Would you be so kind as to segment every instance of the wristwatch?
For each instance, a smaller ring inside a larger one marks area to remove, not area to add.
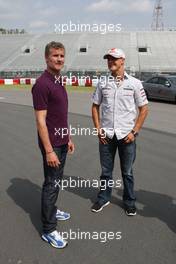
[[[135,136],[134,137],[138,136],[138,132],[133,129],[132,129],[131,133]]]

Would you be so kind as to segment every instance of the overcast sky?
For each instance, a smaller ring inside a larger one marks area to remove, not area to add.
[[[109,24],[109,23],[116,24],[122,24],[122,30],[141,29],[150,29],[152,19],[155,0],[82,0],[40,0],[0,0],[0,27],[7,28],[24,28],[29,32],[46,32],[50,31],[53,32],[55,28],[54,24],[68,23],[70,20],[74,23],[87,23],[91,24],[95,23],[100,24],[104,23]],[[175,17],[176,9],[176,0],[163,0],[164,14],[163,12],[164,20],[164,25],[167,27],[176,27],[176,21]]]

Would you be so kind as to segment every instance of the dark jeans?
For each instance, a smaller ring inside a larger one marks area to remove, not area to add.
[[[46,154],[42,151],[43,160],[44,174],[44,181],[42,189],[41,213],[41,217],[43,226],[43,232],[45,233],[49,233],[55,230],[56,228],[57,223],[56,214],[57,208],[55,204],[57,200],[59,192],[59,186],[58,182],[62,180],[64,168],[65,163],[68,149],[68,145],[67,144],[56,148],[53,148],[58,157],[61,164],[57,167],[52,167],[47,165],[46,158]]]
[[[101,204],[105,203],[110,200],[112,190],[111,183],[109,187],[108,185],[108,181],[113,179],[112,178],[112,174],[114,166],[114,160],[117,148],[118,150],[118,154],[119,154],[121,170],[124,188],[123,195],[123,199],[124,205],[128,207],[135,206],[135,200],[136,200],[134,192],[134,184],[133,171],[132,167],[135,160],[136,154],[136,143],[135,141],[131,143],[125,143],[123,139],[119,140],[118,141],[115,135],[111,141],[110,139],[108,144],[99,144],[100,160],[102,171],[102,173],[100,179],[102,182],[106,182],[106,187],[105,189],[105,184],[103,184],[103,188],[100,187],[100,191],[98,195],[98,200]]]

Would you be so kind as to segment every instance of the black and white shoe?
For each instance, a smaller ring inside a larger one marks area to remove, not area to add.
[[[106,206],[110,204],[109,200],[108,202],[107,202],[103,204],[99,204],[101,203],[97,202],[91,207],[91,211],[94,212],[99,212]]]
[[[130,207],[126,208],[126,214],[129,216],[135,216],[136,214],[136,208],[134,207]]]

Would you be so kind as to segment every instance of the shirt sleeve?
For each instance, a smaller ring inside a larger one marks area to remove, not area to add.
[[[145,91],[141,82],[140,80],[136,85],[135,88],[134,92],[135,100],[137,106],[140,107],[144,105],[148,104],[148,102]]]
[[[32,90],[33,106],[35,110],[47,110],[48,106],[48,102],[49,92],[48,88],[46,86],[39,82],[36,82],[33,87]]]
[[[100,83],[98,83],[94,92],[92,96],[92,102],[95,104],[100,105],[102,101],[102,92],[101,88]]]

